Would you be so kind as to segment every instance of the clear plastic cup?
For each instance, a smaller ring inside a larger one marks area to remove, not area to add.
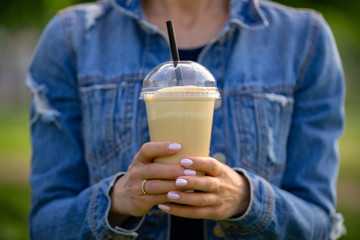
[[[220,99],[220,95],[217,89],[215,80],[211,73],[204,67],[196,62],[188,61],[180,61],[176,62],[170,61],[161,64],[154,68],[146,77],[143,82],[143,87],[139,98],[145,100],[151,142],[170,141],[178,143],[182,145],[180,152],[168,157],[161,157],[154,160],[156,162],[178,164],[182,158],[191,157],[207,157],[209,153],[210,142],[215,99]]]

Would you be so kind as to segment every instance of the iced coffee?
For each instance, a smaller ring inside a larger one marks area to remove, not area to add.
[[[214,105],[215,100],[219,98],[215,80],[208,70],[199,64],[193,62],[188,61],[184,62],[179,62],[175,68],[173,62],[168,62],[161,65],[154,69],[144,80],[142,93],[140,98],[145,100],[150,136],[150,140],[154,142],[167,141],[175,142],[182,145],[182,149],[175,155],[155,159],[156,162],[169,163],[178,163],[183,158],[192,156],[201,157],[209,156],[209,152]]]

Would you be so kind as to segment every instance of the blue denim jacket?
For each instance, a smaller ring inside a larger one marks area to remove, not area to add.
[[[207,44],[197,60],[209,69],[216,78],[222,100],[217,102],[214,114],[210,155],[247,177],[250,183],[251,195],[249,208],[241,217],[218,221],[207,220],[204,228],[208,239],[335,239],[344,231],[341,215],[336,213],[336,188],[338,169],[338,139],[342,132],[344,119],[343,103],[344,97],[344,82],[341,63],[331,31],[321,15],[311,11],[291,9],[270,1],[246,0],[232,0],[228,22],[217,37]],[[124,174],[140,146],[150,140],[144,103],[138,99],[144,77],[153,67],[172,58],[166,36],[155,27],[147,22],[138,0],[106,0],[99,2],[75,6],[58,13],[47,26],[35,51],[26,82],[33,94],[31,121],[33,153],[30,181],[32,188],[32,205],[30,217],[31,239],[135,239],[166,239],[169,235],[169,216],[155,207],[145,217],[131,219],[122,227],[111,227],[107,219],[110,206],[109,192],[116,178]]]

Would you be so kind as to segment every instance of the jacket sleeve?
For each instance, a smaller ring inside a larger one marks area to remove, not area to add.
[[[239,218],[219,222],[225,235],[230,239],[237,239],[239,235],[243,239],[334,239],[339,237],[344,231],[341,214],[336,214],[336,189],[339,160],[337,142],[343,130],[344,120],[344,111],[343,107],[344,95],[344,78],[340,58],[330,29],[322,17],[316,15],[316,29],[312,45],[300,70],[297,85],[294,95],[294,110],[291,125],[290,133],[288,137],[286,167],[281,186],[277,187],[271,184],[265,179],[257,175],[249,173],[242,169],[236,169],[246,176],[250,183],[251,189],[251,200],[250,205],[245,214]]]
[[[31,134],[33,151],[30,180],[31,190],[30,235],[32,239],[134,239],[137,235],[135,231],[139,224],[133,224],[134,229],[112,228],[107,220],[107,216],[110,208],[110,201],[109,192],[115,180],[121,173],[103,180],[94,185],[89,186],[87,165],[84,160],[83,144],[81,123],[82,119],[76,76],[75,54],[71,42],[71,32],[66,30],[70,23],[64,21],[63,15],[59,14],[52,19],[44,31],[33,57],[27,76],[26,83],[33,96],[31,110]]]

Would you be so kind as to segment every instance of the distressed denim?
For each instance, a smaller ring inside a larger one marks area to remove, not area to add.
[[[335,239],[344,232],[341,214],[336,213],[336,189],[339,160],[337,142],[343,130],[344,116],[344,78],[340,59],[331,31],[321,15],[312,11],[291,9],[270,1],[244,0],[232,0],[229,18],[219,35],[205,46],[199,56],[198,61],[210,70],[215,77],[222,98],[215,105],[210,155],[233,168],[249,180],[251,193],[250,205],[242,216],[221,221],[206,220],[204,228],[208,239]],[[107,219],[110,206],[109,193],[116,179],[124,174],[141,145],[150,140],[144,103],[138,99],[144,77],[153,67],[172,58],[166,36],[147,21],[138,0],[106,0],[100,2],[78,5],[60,12],[49,22],[39,42],[30,65],[26,82],[33,95],[31,110],[31,124],[33,153],[30,179],[32,190],[31,194],[30,233],[32,239],[152,239],[167,239],[169,235],[169,216],[155,207],[145,217],[129,219],[123,227],[111,227]]]

